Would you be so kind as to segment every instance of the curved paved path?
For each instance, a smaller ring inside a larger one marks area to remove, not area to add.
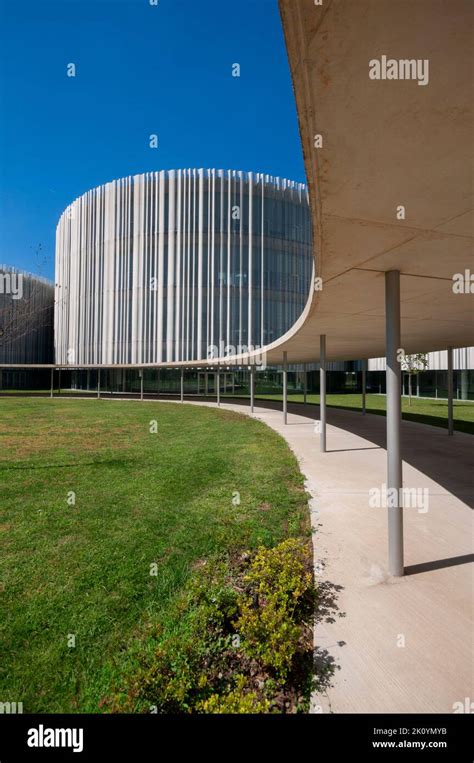
[[[474,696],[472,686],[472,564],[468,563],[472,547],[473,465],[473,436],[458,432],[450,439],[443,429],[411,422],[402,422],[404,461],[403,468],[404,486],[428,490],[429,505],[405,509],[405,560],[408,574],[402,578],[390,578],[387,572],[386,509],[369,507],[369,489],[382,486],[386,475],[385,417],[328,408],[328,453],[319,453],[319,435],[314,432],[314,420],[318,414],[318,406],[289,405],[288,425],[284,426],[282,413],[272,404],[258,404],[253,415],[281,434],[295,453],[310,491],[316,574],[324,596],[315,632],[315,655],[321,666],[327,668],[327,679],[314,697],[314,712],[453,712],[453,704]],[[248,406],[227,400],[220,406],[250,415]],[[199,405],[216,403],[194,402]]]

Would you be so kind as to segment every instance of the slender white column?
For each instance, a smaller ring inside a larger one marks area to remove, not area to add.
[[[175,261],[176,257],[175,250],[176,224],[176,192],[175,171],[168,171],[168,223],[167,227],[168,237],[167,264],[167,292],[166,303],[167,315],[166,338],[165,356],[166,360],[173,360],[173,349],[175,338],[174,332],[175,304]]]
[[[157,325],[157,358],[159,362],[162,362],[164,356],[163,347],[163,320],[165,307],[164,296],[164,280],[165,236],[165,174],[162,170],[159,174],[159,201],[158,224],[158,272],[157,276],[158,280],[157,308],[158,314],[155,318]]]
[[[452,436],[454,431],[453,410],[453,348],[448,346],[447,352],[448,370],[447,368],[448,396],[448,435]]]
[[[132,296],[131,315],[132,319],[131,326],[131,348],[132,362],[137,364],[139,357],[139,342],[141,322],[141,307],[143,303],[141,287],[141,278],[143,259],[143,237],[139,235],[134,235],[131,242],[133,247],[132,274]],[[140,228],[140,224],[143,218],[142,215],[143,182],[139,175],[134,180],[133,213],[133,219],[134,227]],[[98,361],[101,362],[101,354]],[[102,348],[101,343],[98,347]],[[97,308],[101,307],[97,304]]]
[[[173,357],[174,361],[182,358],[181,331],[182,292],[181,280],[182,260],[182,173],[178,170],[177,175],[177,219],[176,226],[177,230],[176,237],[176,291],[175,314],[175,339]]]
[[[100,396],[100,368],[98,368],[97,371],[97,397],[99,400]]]
[[[52,367],[51,372],[51,382],[50,397],[53,398],[54,392],[54,370]]]
[[[248,241],[248,328],[247,343],[249,346],[253,344],[253,240],[252,236],[253,226],[253,190],[254,184],[253,177],[253,173],[249,173],[249,182],[248,186],[249,202],[248,200],[249,208]]]
[[[217,405],[220,406],[220,371],[218,367],[216,374],[215,373],[216,385],[217,401]]]
[[[403,535],[403,518],[401,436],[401,370],[398,354],[401,340],[400,323],[400,271],[388,271],[385,275],[386,329],[386,393],[387,415],[386,419],[387,433],[387,473],[388,521],[389,569],[390,575],[403,576],[404,572]]]
[[[366,415],[366,377],[367,361],[363,359],[362,372],[362,415]]]
[[[204,179],[203,170],[200,168],[198,179],[198,240],[197,244],[198,254],[197,285],[197,313],[196,320],[197,324],[196,329],[196,357],[201,357],[205,354],[202,349],[203,294],[203,285],[202,281],[203,277],[203,227],[204,209],[203,205],[204,199]]]
[[[326,452],[326,335],[320,335],[320,452]]]
[[[283,412],[284,424],[287,424],[287,354],[286,350],[283,354]]]
[[[226,318],[225,341],[228,346],[231,342],[231,263],[232,241],[232,173],[229,173],[227,183],[227,239],[226,278]]]
[[[255,367],[253,364],[250,368],[250,403],[251,411],[253,414],[254,410],[255,388]]]
[[[144,396],[144,373],[142,368],[139,372],[140,380],[140,398],[143,402]]]

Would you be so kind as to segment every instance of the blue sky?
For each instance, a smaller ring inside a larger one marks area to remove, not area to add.
[[[158,0],[158,7],[141,0],[0,0],[0,189],[0,261],[51,277],[54,271],[55,228],[60,214],[71,201],[90,188],[112,179],[141,172],[184,167],[210,167],[259,171],[300,181],[305,179],[293,92],[276,0]],[[65,75],[68,63],[76,64],[76,78]],[[158,149],[149,148],[149,135],[158,134]],[[231,77],[233,63],[240,63],[241,78]]]

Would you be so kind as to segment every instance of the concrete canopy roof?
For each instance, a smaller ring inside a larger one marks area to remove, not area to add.
[[[405,352],[428,351],[474,344],[474,294],[453,293],[453,276],[468,269],[474,275],[473,234],[473,85],[472,52],[474,4],[469,0],[324,0],[320,6],[312,0],[279,0],[294,87],[312,211],[316,276],[322,277],[323,290],[312,294],[300,320],[285,337],[268,348],[267,362],[281,362],[283,350],[287,352],[289,362],[319,359],[319,334],[327,334],[327,359],[354,359],[385,355],[384,273],[388,270],[401,271],[401,334]],[[395,59],[429,59],[429,83],[423,86],[412,80],[370,80],[369,61],[384,56]],[[404,205],[407,219],[397,220],[397,206]],[[322,135],[323,148],[315,148],[315,135]]]

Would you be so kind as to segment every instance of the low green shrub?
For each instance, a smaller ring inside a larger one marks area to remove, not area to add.
[[[271,706],[271,702],[267,699],[261,699],[256,692],[247,690],[247,677],[241,674],[236,677],[236,687],[225,695],[213,694],[206,699],[198,703],[196,707],[197,711],[208,714],[245,714],[266,713],[270,712]]]
[[[250,587],[239,598],[240,613],[234,625],[242,640],[242,647],[245,654],[260,661],[264,667],[274,670],[278,678],[284,679],[290,670],[301,638],[301,626],[307,624],[314,607],[314,592],[311,568],[308,562],[308,550],[306,542],[298,539],[290,539],[271,549],[260,548],[243,580]]]
[[[308,539],[289,539],[270,549],[262,547],[253,553],[245,552],[229,560],[217,560],[203,564],[194,572],[184,593],[176,603],[176,617],[173,627],[156,635],[153,650],[141,658],[141,666],[125,689],[101,703],[113,711],[175,713],[251,713],[290,712],[307,709],[312,677],[312,620],[316,597],[312,574],[312,553]]]

